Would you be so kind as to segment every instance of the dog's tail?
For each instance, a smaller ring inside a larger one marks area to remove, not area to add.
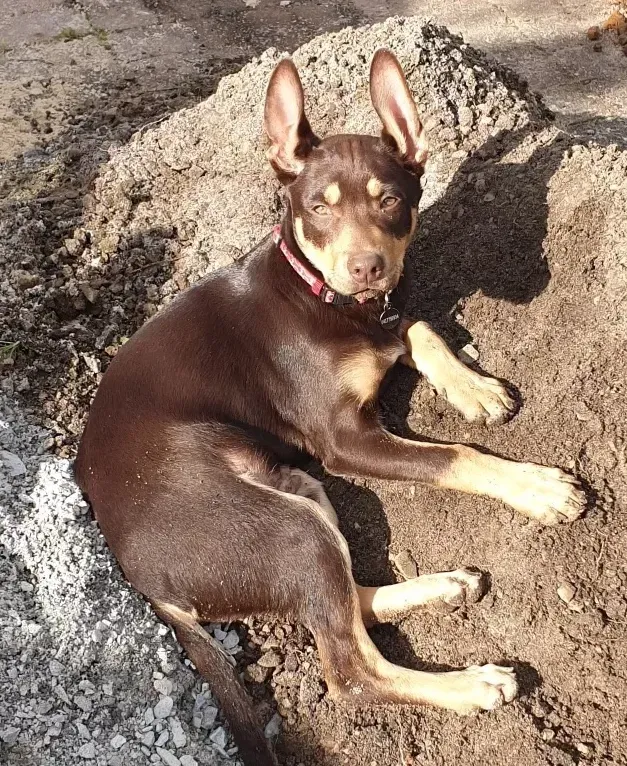
[[[261,724],[254,710],[251,700],[239,679],[231,663],[232,659],[218,642],[196,621],[187,614],[177,614],[178,610],[158,608],[157,612],[174,628],[178,641],[183,647],[201,675],[209,684],[225,715],[245,766],[277,766],[277,761],[265,738]]]

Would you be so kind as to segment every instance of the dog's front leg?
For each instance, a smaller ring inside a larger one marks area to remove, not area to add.
[[[548,524],[574,520],[585,510],[586,498],[577,480],[561,470],[530,463],[519,463],[483,453],[465,445],[424,443],[400,438],[384,430],[380,425],[374,412],[367,410],[343,411],[328,445],[322,452],[322,460],[329,473],[393,480],[407,480],[491,497],[503,501],[532,519]]]
[[[425,376],[440,395],[446,398],[470,422],[502,423],[509,419],[516,411],[516,404],[502,382],[494,378],[483,376],[465,366],[451,351],[446,344],[426,322],[405,322],[403,338],[409,353],[400,358],[402,362],[415,368]]]

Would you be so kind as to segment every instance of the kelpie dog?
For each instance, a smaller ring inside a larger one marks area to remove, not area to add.
[[[585,498],[576,480],[559,469],[512,462],[460,445],[423,443],[400,438],[384,430],[377,416],[377,392],[386,373],[397,361],[414,366],[468,421],[502,423],[514,413],[515,404],[503,383],[466,368],[427,324],[402,318],[408,278],[404,255],[417,225],[422,176],[427,156],[426,137],[399,63],[389,51],[379,50],[371,63],[370,96],[383,125],[382,136],[340,135],[318,139],[305,116],[303,90],[294,64],[286,58],[277,65],[269,83],[264,111],[270,162],[286,189],[287,209],[281,224],[245,258],[194,285],[148,323],[118,352],[104,377],[92,407],[76,463],[76,477],[93,506],[100,527],[129,581],[150,601],[159,617],[169,624],[222,705],[246,766],[269,766],[275,762],[248,699],[223,649],[201,625],[265,614],[304,623],[314,634],[330,694],[361,702],[429,703],[461,712],[495,708],[513,699],[518,688],[511,668],[489,665],[445,673],[417,672],[392,665],[379,654],[364,627],[438,600],[454,605],[478,599],[483,587],[481,575],[465,570],[421,576],[404,583],[378,588],[356,586],[351,573],[351,559],[334,511],[320,483],[299,468],[312,455],[332,474],[418,482],[492,497],[545,524],[575,520],[584,510]]]

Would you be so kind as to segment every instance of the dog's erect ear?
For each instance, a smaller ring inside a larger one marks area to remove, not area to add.
[[[388,49],[378,49],[373,57],[370,73],[370,90],[372,102],[383,124],[383,140],[397,152],[409,169],[418,175],[422,175],[428,152],[426,135],[400,65],[396,58]]]
[[[267,154],[268,158],[280,180],[287,183],[295,178],[304,167],[304,160],[314,146],[318,144],[319,140],[312,131],[304,111],[304,98],[302,86],[296,67],[290,59],[284,59],[277,66],[273,72],[267,89],[264,114],[264,127],[271,144]]]

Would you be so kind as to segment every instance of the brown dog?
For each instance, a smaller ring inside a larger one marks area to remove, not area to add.
[[[251,615],[272,615],[305,623],[315,636],[330,694],[366,702],[430,703],[461,712],[494,708],[514,698],[517,686],[511,669],[490,665],[447,673],[416,672],[392,665],[379,654],[364,627],[439,599],[452,604],[478,599],[483,588],[480,575],[464,570],[423,576],[401,584],[378,588],[359,588],[352,579],[350,554],[322,485],[296,466],[314,455],[330,473],[417,482],[495,497],[544,524],[576,519],[586,502],[576,480],[558,469],[511,462],[464,446],[423,443],[398,438],[383,429],[377,415],[377,393],[384,375],[398,360],[416,367],[469,421],[502,422],[514,413],[514,402],[501,382],[480,375],[461,364],[428,325],[401,320],[406,286],[404,256],[417,224],[420,184],[427,153],[425,135],[399,64],[390,52],[378,51],[371,67],[371,97],[383,124],[382,138],[348,134],[317,139],[304,114],[302,87],[294,64],[285,59],[274,70],[266,96],[265,125],[270,141],[269,161],[287,187],[288,209],[280,227],[245,258],[195,285],[149,322],[121,350],[106,373],[92,407],[76,463],[76,477],[92,504],[98,521],[128,580],[150,600],[158,615],[170,625],[223,706],[246,766],[268,766],[275,763],[247,698],[219,644],[202,627],[203,622],[236,620]]]

